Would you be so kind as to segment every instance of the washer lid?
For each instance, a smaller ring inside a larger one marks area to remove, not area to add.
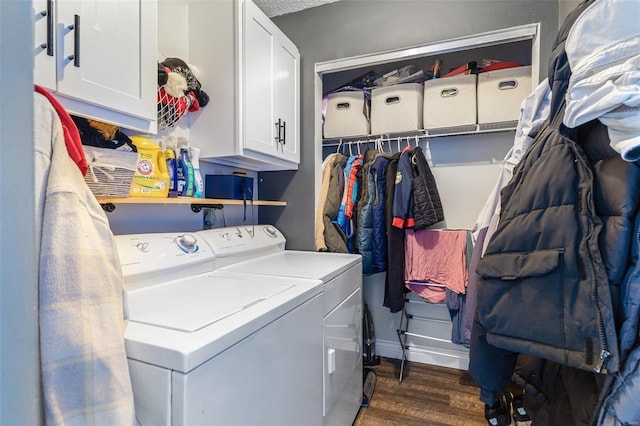
[[[226,266],[219,270],[226,271],[240,272],[303,278],[317,279],[327,282],[348,269],[361,262],[361,255],[319,252],[286,250],[279,253],[271,254]]]
[[[128,301],[130,316],[128,320],[183,332],[194,332],[233,314],[248,308],[294,286],[291,282],[265,280],[259,285],[252,285],[248,290],[245,280],[239,278],[221,277],[213,275],[206,275],[134,291],[128,293]]]

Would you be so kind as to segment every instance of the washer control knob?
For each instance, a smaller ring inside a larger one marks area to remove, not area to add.
[[[263,228],[266,235],[272,238],[277,238],[277,232],[275,228],[273,226],[269,225]]]
[[[231,239],[231,235],[228,233],[224,233],[221,235],[224,240],[230,241]]]
[[[136,248],[140,251],[145,253],[149,252],[150,249],[149,244],[148,242],[140,242],[136,244]]]
[[[186,253],[192,253],[196,251],[198,247],[197,246],[197,239],[191,234],[184,234],[179,236],[178,236],[176,241],[178,246]]]

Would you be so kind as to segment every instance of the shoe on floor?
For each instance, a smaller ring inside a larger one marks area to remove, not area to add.
[[[511,411],[511,396],[510,392],[505,392],[500,394],[497,403],[493,406],[485,405],[485,417],[489,426],[508,426],[512,424]]]
[[[531,426],[531,420],[524,407],[523,402],[523,395],[519,395],[517,396],[513,396],[511,406],[513,416],[516,426]]]

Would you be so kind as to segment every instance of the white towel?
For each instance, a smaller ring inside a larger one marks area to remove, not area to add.
[[[43,95],[35,94],[34,105],[37,166],[46,167],[50,170],[36,170],[36,177],[44,180],[44,203],[40,251],[39,286],[40,347],[45,418],[48,425],[134,425],[133,396],[124,347],[124,326],[122,300],[123,281],[117,252],[106,216],[85,183],[79,169],[67,154],[59,119]],[[42,157],[48,152],[52,154],[50,164]]]

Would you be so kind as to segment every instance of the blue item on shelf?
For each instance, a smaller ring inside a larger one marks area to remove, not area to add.
[[[236,175],[205,175],[205,198],[222,199],[251,200],[253,193],[253,178],[251,177]]]

